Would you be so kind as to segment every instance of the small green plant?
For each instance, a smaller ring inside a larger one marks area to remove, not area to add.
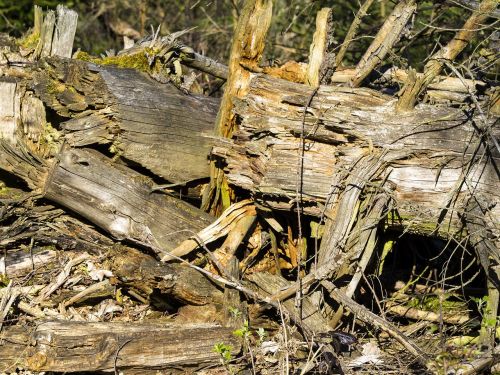
[[[258,328],[256,332],[259,338],[258,343],[259,341],[259,345],[262,345],[262,343],[265,339],[267,335],[267,334],[264,329],[264,328],[260,327],[262,328]]]
[[[229,307],[228,310],[232,317],[235,318],[239,318],[242,314],[240,310],[238,308],[234,307]]]
[[[234,335],[238,337],[244,338],[246,340],[250,337],[251,333],[249,326],[248,320],[245,320],[245,321],[242,326],[242,327],[234,331],[233,332]]]
[[[255,362],[251,344],[250,343],[250,338],[252,335],[252,333],[249,328],[249,324],[248,320],[245,320],[241,328],[240,328],[232,332],[235,336],[243,338],[244,342],[244,347],[248,352],[250,355],[252,366],[253,371],[254,375],[256,373],[255,366]],[[260,328],[257,332],[260,338],[265,334],[264,330]]]
[[[220,358],[222,365],[227,366],[227,364],[231,361],[232,357],[232,356],[231,352],[232,348],[231,346],[223,343],[216,343],[213,348],[214,352],[218,353],[220,356]]]

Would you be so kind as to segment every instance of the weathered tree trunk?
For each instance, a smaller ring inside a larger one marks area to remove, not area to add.
[[[423,105],[406,114],[396,114],[390,97],[371,90],[321,86],[308,109],[302,135],[302,120],[304,108],[313,89],[306,86],[260,75],[252,75],[248,94],[241,99],[234,98],[236,115],[240,120],[240,128],[231,141],[216,141],[211,137],[209,116],[214,116],[216,102],[209,98],[185,96],[154,82],[137,72],[112,68],[90,68],[85,62],[53,60],[49,68],[34,75],[35,91],[48,106],[64,116],[74,117],[62,125],[67,143],[74,147],[110,141],[121,155],[172,181],[180,183],[208,175],[207,159],[211,142],[217,143],[212,153],[222,157],[227,164],[225,171],[230,183],[254,192],[260,203],[275,208],[290,210],[296,191],[300,137],[307,139],[301,181],[305,212],[319,216],[332,214],[321,207],[331,194],[333,178],[341,171],[349,170],[358,158],[371,152],[382,152],[380,158],[386,169],[378,179],[394,190],[395,209],[387,225],[414,232],[447,236],[461,231],[460,207],[470,191],[480,192],[491,200],[492,229],[497,227],[500,207],[492,203],[498,201],[498,176],[493,163],[499,159],[495,149],[490,154],[476,135],[469,113],[454,108]],[[164,226],[165,217],[172,218],[174,214],[155,216],[157,202],[168,200],[149,193],[148,187],[141,187],[139,174],[107,161],[93,152],[64,149],[52,174],[55,183],[45,187],[48,197],[71,208],[120,238],[128,238],[141,242],[153,238],[156,244],[170,249],[179,238],[171,233],[186,229],[196,232],[209,222],[209,218],[197,211],[193,223],[203,218],[198,224],[181,225],[177,218],[175,227]],[[78,170],[112,175],[115,168],[117,174],[129,180],[142,197],[137,203],[121,205],[122,200],[133,202],[122,188],[101,185],[108,197],[115,197],[107,213],[95,190],[87,193],[86,203],[60,194],[62,184],[73,184],[81,190],[93,177],[75,174]],[[2,168],[34,182],[32,165],[14,161],[5,153]],[[22,88],[23,82],[5,81],[4,86],[17,86],[10,96],[23,103],[36,102],[37,98]],[[97,163],[93,168],[64,153],[84,155]],[[133,81],[137,96],[128,100],[126,82]],[[147,118],[155,118],[159,111],[164,113],[155,120],[141,121]],[[484,154],[481,164],[474,164],[474,160]],[[144,111],[138,120],[136,113],[137,107]],[[179,138],[186,139],[187,145],[179,146]],[[200,108],[199,115],[193,115],[193,108]],[[153,98],[141,102],[140,95]],[[44,186],[44,182],[38,181],[33,186]],[[14,114],[9,114],[10,123],[14,122]],[[138,227],[145,225],[151,233]],[[157,125],[143,124],[148,121]]]
[[[12,146],[0,141],[0,165],[25,180],[33,189],[41,189],[45,197],[72,210],[113,235],[116,239],[125,239],[140,244],[153,247],[163,252],[158,255],[163,256],[185,239],[209,225],[213,220],[211,216],[181,200],[170,196],[152,193],[152,183],[141,174],[123,165],[118,164],[94,150],[76,149],[65,146],[61,150],[56,160],[50,165],[30,154],[24,148]]]

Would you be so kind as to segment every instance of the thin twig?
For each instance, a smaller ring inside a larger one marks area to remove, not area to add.
[[[128,339],[120,345],[115,354],[114,361],[114,373],[115,375],[119,375],[117,364],[118,357],[119,353],[124,347],[126,345],[130,342],[132,341],[132,339]]]

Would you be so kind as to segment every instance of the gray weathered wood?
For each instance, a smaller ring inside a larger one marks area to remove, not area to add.
[[[44,185],[44,193],[45,197],[66,207],[86,218],[118,239],[125,239],[163,249],[167,251],[176,247],[180,242],[209,225],[212,221],[211,216],[192,206],[178,199],[161,194],[151,193],[151,183],[141,174],[116,163],[95,151],[65,147],[58,156],[58,161],[53,167]]]
[[[372,90],[322,86],[307,111],[304,129],[305,145],[304,166],[301,172],[303,206],[306,212],[321,216],[324,210],[320,204],[330,196],[335,178],[340,172],[349,171],[356,160],[377,150],[381,151],[387,167],[381,178],[394,186],[393,195],[397,212],[388,225],[415,232],[448,236],[459,231],[462,227],[459,215],[462,209],[462,203],[468,194],[474,191],[484,192],[491,201],[491,228],[499,228],[500,206],[500,182],[494,164],[499,162],[498,152],[490,145],[492,158],[481,157],[486,147],[479,140],[469,114],[461,109],[440,106],[420,105],[412,112],[396,115],[392,98]],[[310,87],[256,74],[252,79],[249,91],[243,100],[236,101],[235,112],[241,119],[240,127],[231,141],[220,142],[214,149],[214,154],[220,156],[227,164],[225,171],[230,183],[253,191],[259,203],[275,208],[289,210],[295,205],[289,202],[296,196],[297,170],[304,107],[312,91]],[[466,165],[477,149],[476,160],[470,170]],[[492,134],[498,138],[499,127],[492,127]],[[495,117],[487,119],[490,126],[494,123]],[[332,215],[327,209],[325,215]]]
[[[208,365],[218,365],[220,356],[212,349],[216,343],[224,343],[232,347],[232,353],[236,354],[240,348],[238,340],[232,333],[232,329],[209,324],[184,325],[160,323],[117,323],[101,322],[97,323],[62,321],[48,321],[37,325],[32,329],[17,327],[6,327],[0,335],[0,370],[7,372],[15,371],[17,365],[31,371],[46,371],[69,372],[93,371],[113,372],[117,370],[126,371],[140,371],[144,373],[170,369],[172,371],[180,367],[194,369]]]
[[[134,70],[99,66],[80,61],[53,59],[44,64],[45,69],[35,75],[35,91],[47,106],[57,111],[62,116],[72,118],[61,125],[67,141],[71,146],[86,146],[97,143],[111,144],[112,152],[148,169],[157,175],[175,183],[184,183],[191,180],[208,177],[209,173],[208,157],[212,142],[213,129],[219,101],[215,99],[185,94],[170,84],[161,84]]]
[[[2,99],[0,102],[0,137],[11,143],[16,143],[16,133],[18,124],[20,120],[19,103],[21,94],[16,79],[6,77],[0,80],[0,96]]]
[[[78,15],[75,11],[71,10],[60,4],[56,7],[57,21],[54,32],[52,43],[51,55],[69,58],[72,56],[73,43],[76,31]]]

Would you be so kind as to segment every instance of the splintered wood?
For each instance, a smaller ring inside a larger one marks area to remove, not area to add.
[[[497,1],[464,2],[473,6],[468,19],[447,45],[430,57],[421,74],[411,67],[387,66],[397,52],[412,44],[411,22],[422,6],[415,0],[399,0],[381,20],[378,32],[354,66],[343,65],[371,9],[373,0],[364,1],[339,46],[335,38],[336,7],[320,9],[308,60],[261,66],[274,3],[270,0],[246,0],[236,25],[228,66],[201,55],[179,41],[191,28],[160,37],[160,28],[123,51],[99,59],[80,52],[71,59],[78,15],[61,5],[45,14],[35,5],[35,25],[25,44],[8,37],[0,40],[0,230],[0,372],[33,372],[178,373],[187,371],[208,374],[245,372],[263,373],[374,373],[396,352],[398,371],[470,373],[493,365],[499,331],[497,323],[500,270],[500,182],[497,166],[500,160],[499,91],[488,79],[462,73],[452,63],[497,11]],[[188,93],[196,74],[186,75],[181,64],[227,81],[222,99]],[[346,367],[341,354],[357,341],[365,341],[363,352]],[[110,29],[121,34],[128,25],[112,19]],[[467,352],[469,364],[455,355]]]

